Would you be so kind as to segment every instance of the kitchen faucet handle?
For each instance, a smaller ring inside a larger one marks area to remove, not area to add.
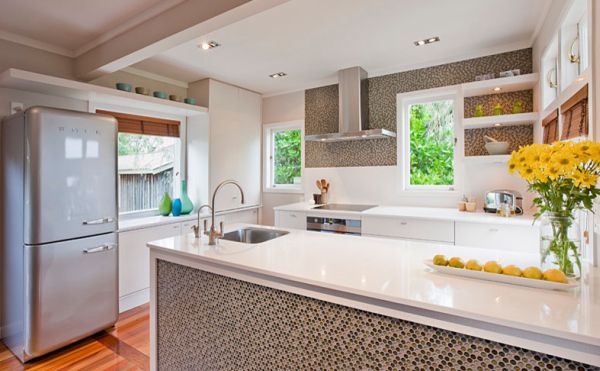
[[[203,224],[203,231],[206,232],[208,230],[207,223],[208,220],[206,219],[204,219]]]
[[[222,237],[224,234],[224,223],[222,220],[219,224],[220,228],[219,233]]]

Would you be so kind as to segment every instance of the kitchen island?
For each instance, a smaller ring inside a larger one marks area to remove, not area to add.
[[[258,244],[246,244],[220,240],[218,246],[208,246],[205,240],[197,241],[192,234],[151,242],[151,361],[152,369],[296,369],[305,368],[338,369],[491,368],[600,368],[600,273],[597,268],[589,268],[580,288],[570,291],[550,291],[450,276],[434,273],[424,266],[423,261],[438,253],[482,260],[497,260],[503,264],[536,265],[538,255],[418,242],[290,230],[289,234]],[[248,226],[230,225],[229,231]]]

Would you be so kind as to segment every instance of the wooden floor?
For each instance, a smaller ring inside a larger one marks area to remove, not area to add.
[[[135,308],[121,314],[114,328],[99,333],[65,348],[23,365],[0,341],[0,370],[121,370],[149,370],[149,306],[148,304]]]

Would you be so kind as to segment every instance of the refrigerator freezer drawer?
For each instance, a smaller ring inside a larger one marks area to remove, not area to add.
[[[24,353],[28,359],[44,354],[111,326],[116,322],[118,314],[118,250],[116,233],[102,235],[43,245],[25,246],[25,345]]]

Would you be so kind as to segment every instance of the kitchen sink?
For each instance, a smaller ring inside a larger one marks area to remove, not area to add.
[[[285,235],[290,232],[284,231],[267,229],[251,228],[245,228],[237,230],[233,231],[223,234],[225,235],[219,239],[224,240],[238,242],[250,244],[255,244],[265,242]]]

